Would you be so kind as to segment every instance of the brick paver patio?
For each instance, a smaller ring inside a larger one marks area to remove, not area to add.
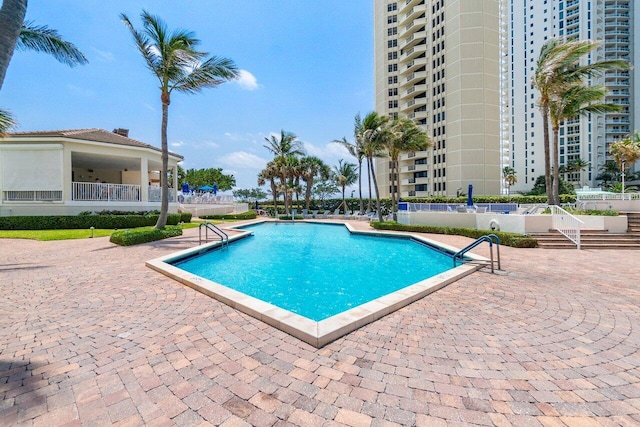
[[[197,230],[188,230],[182,238],[127,248],[114,246],[105,238],[55,242],[42,242],[0,239],[0,425],[150,425],[301,426],[486,425],[543,426],[640,425],[640,264],[639,251],[587,251],[502,248],[504,274],[478,272],[318,350],[145,267],[143,261],[197,244]],[[457,236],[430,236],[460,248],[471,240]],[[356,254],[345,253],[344,262]]]

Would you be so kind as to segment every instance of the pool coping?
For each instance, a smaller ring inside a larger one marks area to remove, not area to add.
[[[189,256],[206,252],[221,245],[220,240],[170,254],[147,261],[146,266],[229,306],[266,323],[315,347],[319,348],[367,324],[379,319],[452,283],[482,267],[479,263],[464,264],[444,272],[320,321],[315,321],[227,287],[223,285],[185,271],[170,264],[170,262]],[[395,232],[356,230],[347,222],[303,221],[314,223],[344,225],[352,234],[375,235],[379,236],[409,238],[454,254],[457,248],[408,232]],[[239,228],[271,221],[259,220],[228,227],[235,230]],[[246,231],[228,238],[230,242],[250,236],[252,232]],[[467,257],[475,261],[487,261],[486,258],[468,253]]]

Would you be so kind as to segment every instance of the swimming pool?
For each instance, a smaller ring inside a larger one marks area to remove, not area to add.
[[[339,225],[301,223],[270,222],[248,227],[239,235],[232,237],[233,242],[225,249],[217,242],[149,261],[147,265],[189,286],[318,347],[404,306],[476,270],[479,266],[466,264],[452,269],[452,259],[448,254],[455,250],[419,236],[353,230],[349,224]]]
[[[254,234],[250,237],[240,240],[223,249],[209,252],[173,263],[177,267],[195,275],[200,276],[295,313],[315,321],[320,321],[453,268],[450,256],[431,247],[406,238],[392,238],[351,233],[342,225],[333,225],[298,222],[279,223],[271,222],[245,228]]]

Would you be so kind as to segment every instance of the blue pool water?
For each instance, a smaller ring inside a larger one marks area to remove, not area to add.
[[[246,228],[255,235],[230,243],[227,248],[214,250],[173,264],[179,268],[313,320],[319,321],[453,268],[451,257],[432,248],[408,239],[393,238],[352,234],[343,226],[306,223],[265,223]]]

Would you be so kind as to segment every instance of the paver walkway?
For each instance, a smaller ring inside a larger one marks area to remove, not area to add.
[[[588,426],[640,425],[640,264],[638,251],[551,250],[502,248],[504,274],[478,272],[318,350],[145,267],[143,261],[197,244],[197,230],[187,230],[184,237],[128,248],[114,246],[105,238],[55,242],[42,242],[0,239],[0,425],[56,426],[61,425],[258,425],[437,426],[441,425]],[[471,240],[454,236],[429,236],[461,248]],[[358,254],[345,254],[345,261]]]

